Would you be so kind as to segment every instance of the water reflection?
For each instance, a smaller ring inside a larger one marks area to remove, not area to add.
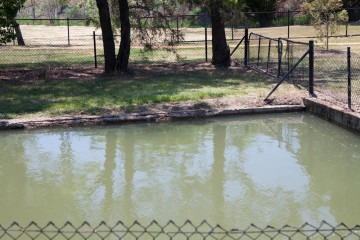
[[[360,169],[360,137],[310,115],[296,114],[281,115],[267,115],[165,124],[143,124],[91,129],[83,129],[28,132],[2,132],[0,136],[0,186],[2,190],[0,222],[4,224],[16,220],[25,224],[33,220],[42,223],[52,220],[60,224],[68,220],[78,223],[84,220],[96,223],[102,220],[113,222],[118,220],[147,222],[154,219],[164,223],[170,219],[180,222],[190,219],[196,223],[204,219],[230,227],[243,227],[253,223],[260,225],[280,225],[287,224],[298,225],[304,222],[317,223],[323,219],[335,224],[343,221],[356,225],[360,213],[358,188],[360,184],[358,173]]]

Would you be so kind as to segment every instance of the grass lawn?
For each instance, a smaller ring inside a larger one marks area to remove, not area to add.
[[[193,68],[194,65],[173,65],[173,67],[166,67],[138,65],[133,68],[134,73],[130,75],[120,75],[107,77],[97,73],[79,75],[75,78],[61,77],[52,78],[51,76],[46,80],[38,80],[36,77],[32,79],[13,80],[17,77],[12,77],[7,81],[0,81],[0,118],[4,119],[30,117],[69,115],[86,114],[94,115],[115,113],[121,110],[131,111],[135,106],[159,103],[165,103],[191,100],[195,103],[200,103],[205,99],[236,95],[253,95],[263,98],[271,89],[274,85],[273,79],[253,72],[247,72],[242,68],[235,68],[227,70],[216,70],[208,65],[204,68]],[[281,86],[279,91],[285,93],[296,88],[291,85]]]

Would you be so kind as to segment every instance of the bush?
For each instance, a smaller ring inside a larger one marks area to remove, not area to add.
[[[294,18],[294,23],[292,24],[297,25],[309,25],[311,24],[311,20],[310,16],[302,15],[301,16],[295,17]]]

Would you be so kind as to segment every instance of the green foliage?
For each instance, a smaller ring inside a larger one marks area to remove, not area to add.
[[[81,10],[78,5],[72,5],[68,7],[67,7],[64,11],[66,15],[70,18],[83,18],[84,16],[83,12],[81,12]]]
[[[278,1],[279,0],[244,0],[247,10],[254,12],[262,12],[275,11],[276,9],[276,5]]]
[[[302,16],[295,17],[293,18],[294,22],[293,24],[296,25],[307,25],[311,24],[311,18],[307,15],[300,15]]]
[[[274,15],[272,12],[276,10],[277,3],[282,1],[276,0],[244,0],[245,10],[248,12],[261,12],[256,14],[250,20],[258,22],[260,27],[266,27],[271,25]]]
[[[326,36],[326,44],[327,50],[329,47],[329,38],[330,34],[334,34],[337,30],[339,24],[344,23],[348,21],[348,14],[346,10],[341,10],[343,6],[342,0],[312,0],[304,3],[302,6],[306,13],[310,16],[312,20],[312,24],[316,30],[318,36],[321,40]]]
[[[17,13],[23,5],[25,1],[26,0],[0,0],[0,45],[5,44],[15,38],[12,28],[15,22],[14,20],[17,14]]]

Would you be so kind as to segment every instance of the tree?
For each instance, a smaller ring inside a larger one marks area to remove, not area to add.
[[[342,0],[311,0],[306,2],[302,6],[305,11],[312,19],[312,24],[316,30],[319,38],[322,39],[326,36],[326,49],[329,50],[329,39],[330,35],[335,33],[340,23],[348,22],[348,14],[346,10],[341,10],[343,5]]]
[[[242,1],[238,0],[185,0],[189,5],[190,7],[197,6],[202,6],[207,9],[210,15],[212,31],[212,54],[213,52],[212,60],[212,64],[216,66],[229,66],[231,61],[230,58],[230,51],[229,47],[227,43],[225,31],[225,19],[232,16],[236,18],[237,14],[231,14],[237,12],[243,8]]]
[[[35,0],[31,0],[30,4],[31,3],[32,18],[35,19],[36,17],[36,1]]]
[[[104,50],[105,66],[105,72],[108,73],[112,72],[115,68],[115,46],[113,33],[112,29],[110,13],[108,1],[106,0],[96,0],[97,5],[99,13],[100,23],[100,24],[102,31],[102,37]]]
[[[120,24],[121,22],[121,40],[116,62],[116,70],[119,71],[126,72],[128,68],[130,53],[130,48],[131,38],[130,40],[131,33],[131,29],[129,13],[129,5],[127,0],[119,0]]]
[[[269,26],[271,23],[273,19],[274,11],[276,11],[277,4],[283,0],[244,0],[245,8],[246,11],[250,12],[254,12],[256,13],[255,18],[258,22],[261,28],[262,27]]]
[[[131,6],[128,0],[100,0],[96,0],[100,18],[100,23],[103,34],[103,40],[105,55],[105,72],[109,73],[115,70],[123,72],[127,72],[131,47],[131,25],[133,24],[137,26],[136,30],[140,40],[144,45],[146,49],[152,49],[152,40],[158,37],[162,40],[168,42],[168,46],[172,46],[176,39],[176,30],[172,29],[170,21],[166,16],[172,14],[174,3],[178,0],[170,0],[162,3],[161,7],[153,8],[161,1],[155,0],[141,0],[133,2]],[[115,59],[114,33],[112,32],[115,31],[114,27],[120,27],[120,33],[121,37],[120,42],[119,51]],[[140,17],[146,14],[154,20],[153,26],[150,29],[141,27],[144,26]],[[162,36],[170,36],[169,38],[165,38]],[[130,9],[134,10],[130,13]]]
[[[45,12],[46,17],[50,19],[51,20],[49,20],[51,24],[54,22],[53,20],[61,15],[67,6],[67,5],[69,2],[69,0],[45,0],[41,6],[44,13]]]
[[[23,5],[25,1],[26,0],[0,0],[0,45],[5,44],[15,38],[15,35],[12,29],[14,27],[15,23],[15,18],[17,14],[17,13]]]
[[[277,3],[277,11],[288,11],[286,10],[292,11],[296,11],[300,9],[301,9],[301,5],[303,4],[304,0],[285,0]]]
[[[224,4],[222,0],[212,0],[210,3],[211,18],[212,32],[212,54],[213,52],[212,60],[212,64],[216,66],[223,66],[227,67],[230,66],[230,49],[227,43],[226,38],[225,28],[224,21],[221,10],[224,9]]]
[[[345,8],[356,8],[360,7],[360,3],[359,0],[343,0],[344,9]]]
[[[144,45],[145,49],[153,49],[154,40],[160,40],[163,42],[167,42],[168,46],[173,46],[178,37],[179,33],[171,27],[171,22],[167,16],[174,16],[175,7],[178,3],[182,4],[187,3],[190,5],[202,6],[208,9],[210,14],[212,25],[212,44],[213,56],[212,63],[217,66],[230,66],[230,50],[227,44],[226,39],[224,22],[225,16],[229,15],[231,11],[240,5],[240,0],[172,0],[166,1],[152,0],[141,0],[133,2],[130,5],[128,0],[96,0],[99,11],[100,23],[103,33],[103,40],[105,55],[105,72],[109,73],[115,70],[123,72],[127,72],[131,47],[131,29],[135,30],[134,35],[137,35]],[[112,44],[114,37],[112,28],[120,24],[121,34],[119,51],[114,61],[114,45]],[[148,19],[154,20],[148,24],[152,27],[148,28],[143,27]],[[145,15],[151,17],[145,19],[140,17]],[[130,28],[134,24],[137,28]],[[112,23],[109,19],[113,19]]]

